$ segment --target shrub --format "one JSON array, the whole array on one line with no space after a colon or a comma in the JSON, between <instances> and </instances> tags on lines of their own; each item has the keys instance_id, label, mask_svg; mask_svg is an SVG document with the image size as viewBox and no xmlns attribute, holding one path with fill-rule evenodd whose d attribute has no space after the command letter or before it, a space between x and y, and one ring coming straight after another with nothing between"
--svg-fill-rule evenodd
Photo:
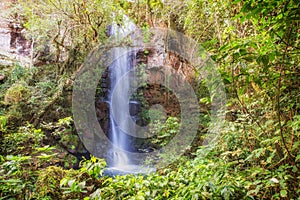
<instances>
[{"instance_id":1,"label":"shrub","mask_svg":"<svg viewBox=\"0 0 300 200\"><path fill-rule=\"evenodd\" d=\"M30 95L30 91L28 87L24 84L20 83L15 83L17 84L13 84L6 92L4 99L6 103L15 104L20 103L22 101L26 101Z\"/></svg>"},{"instance_id":2,"label":"shrub","mask_svg":"<svg viewBox=\"0 0 300 200\"><path fill-rule=\"evenodd\" d=\"M39 172L39 176L35 185L36 186L36 190L35 194L38 198L42 198L49 197L53 199L58 199L62 196L62 192L60 188L60 180L66 175L66 171L59 167L53 166L47 167L49 168L44 169Z\"/></svg>"}]
</instances>

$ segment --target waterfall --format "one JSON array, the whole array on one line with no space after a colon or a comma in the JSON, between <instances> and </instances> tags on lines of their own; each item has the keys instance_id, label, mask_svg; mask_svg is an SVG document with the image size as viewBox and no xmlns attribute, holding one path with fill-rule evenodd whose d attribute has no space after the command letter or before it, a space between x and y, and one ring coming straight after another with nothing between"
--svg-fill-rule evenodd
<instances>
[{"instance_id":1,"label":"waterfall","mask_svg":"<svg viewBox=\"0 0 300 200\"><path fill-rule=\"evenodd\" d=\"M146 174L155 171L156 169L140 165L139 161L129 156L132 149L132 136L137 136L137 131L134 116L130 116L130 107L132 111L138 102L134 100L131 100L131 95L135 90L137 78L135 71L137 49L136 49L120 45L119 47L115 47L112 51L113 55L113 62L109 67L109 78L110 84L109 84L107 100L108 99L110 124L109 135L110 140L113 144L107 155L106 160L109 167L103 172L107 175L111 176L131 173L132 174ZM123 17L123 25L113 24L110 28L108 33L112 41L119 41L125 38L128 39L132 39L132 44L136 46L141 46L141 41L137 40L139 33L134 23L125 15Z\"/></svg>"},{"instance_id":2,"label":"waterfall","mask_svg":"<svg viewBox=\"0 0 300 200\"><path fill-rule=\"evenodd\" d=\"M128 52L128 49L125 47L118 47L113 49L113 62L109 69L110 89L109 87L108 99L110 107L110 130L109 135L110 139L113 144L113 147L110 151L109 156L110 162L108 162L109 167L122 168L131 164L130 159L126 153L130 148L130 142L127 135L125 130L129 130L128 125L130 124L128 120L132 120L128 114L130 94L130 85L131 80L121 80L124 75L135 67L134 65L135 53L133 52ZM114 24L110 27L110 36L115 40L120 40L133 31L137 27L124 15L124 24L121 26ZM128 106L124 106L124 102L128 102ZM122 87L115 87L119 84L122 84ZM118 111L113 113L113 112L114 109ZM113 94L116 99L113 99ZM135 130L129 129L133 132Z\"/></svg>"},{"instance_id":3,"label":"waterfall","mask_svg":"<svg viewBox=\"0 0 300 200\"><path fill-rule=\"evenodd\" d=\"M122 80L121 83L119 82L124 74L128 72L132 67L132 62L130 62L130 53L126 53L126 49L119 48L114 51L115 56L114 62L110 69L110 91L108 96L110 108L110 138L114 146L112 153L113 167L118 167L126 165L131 164L129 159L126 154L126 151L123 150L129 150L129 144L128 137L125 131L120 127L125 127L129 124L130 116L126 115L128 112L128 106L123 106L124 102L128 102L130 97L129 95L130 89L130 80ZM118 84L122 84L122 87L116 87L117 83ZM114 95L114 101L112 98L112 93L116 93ZM113 109L117 109L117 112L113 113ZM121 57L117 57L121 55Z\"/></svg>"}]
</instances>

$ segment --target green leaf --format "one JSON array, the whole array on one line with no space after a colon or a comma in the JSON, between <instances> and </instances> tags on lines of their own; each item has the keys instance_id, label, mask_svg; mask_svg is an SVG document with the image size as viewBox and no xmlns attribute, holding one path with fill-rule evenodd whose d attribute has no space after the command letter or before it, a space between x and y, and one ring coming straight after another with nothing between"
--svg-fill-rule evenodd
<instances>
[{"instance_id":1,"label":"green leaf","mask_svg":"<svg viewBox=\"0 0 300 200\"><path fill-rule=\"evenodd\" d=\"M268 55L263 55L262 57L262 61L265 67L266 66L267 66L269 62L269 58Z\"/></svg>"},{"instance_id":2,"label":"green leaf","mask_svg":"<svg viewBox=\"0 0 300 200\"><path fill-rule=\"evenodd\" d=\"M298 161L300 159L300 155L299 153L296 157L296 161Z\"/></svg>"},{"instance_id":3,"label":"green leaf","mask_svg":"<svg viewBox=\"0 0 300 200\"><path fill-rule=\"evenodd\" d=\"M0 180L0 182L5 183L22 183L22 180L20 179L9 179L7 180Z\"/></svg>"},{"instance_id":4,"label":"green leaf","mask_svg":"<svg viewBox=\"0 0 300 200\"><path fill-rule=\"evenodd\" d=\"M236 0L232 3L235 4L237 4L243 0Z\"/></svg>"},{"instance_id":5,"label":"green leaf","mask_svg":"<svg viewBox=\"0 0 300 200\"><path fill-rule=\"evenodd\" d=\"M280 192L280 196L283 197L287 197L287 191L285 190L281 190Z\"/></svg>"}]
</instances>

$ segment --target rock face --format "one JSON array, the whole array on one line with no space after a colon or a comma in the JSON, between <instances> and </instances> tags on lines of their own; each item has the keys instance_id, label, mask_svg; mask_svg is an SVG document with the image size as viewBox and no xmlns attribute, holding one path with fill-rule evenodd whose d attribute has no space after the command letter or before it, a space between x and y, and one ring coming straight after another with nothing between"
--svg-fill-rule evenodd
<instances>
[{"instance_id":1,"label":"rock face","mask_svg":"<svg viewBox=\"0 0 300 200\"><path fill-rule=\"evenodd\" d=\"M137 77L147 75L147 83L138 88L135 93L129 101L129 108L132 119L134 119L137 125L141 126L145 126L150 123L151 111L154 116L166 118L171 116L180 119L181 111L180 104L176 95L177 90L173 92L171 88L180 88L184 83L183 79L187 80L194 89L197 85L197 81L195 79L195 73L194 71L187 61L174 53L167 51L164 44L163 38L158 37L152 39L151 43L153 47L145 47L138 50L136 54L135 68ZM98 88L102 88L97 93L95 105L96 109L96 114L103 131L108 135L110 127L109 106L107 102L107 95L110 83L108 69L102 75L102 77L98 85ZM132 139L133 151L137 151L149 148L147 140ZM166 75L166 69L169 75L173 77L171 73L176 73L179 78L171 78ZM164 110L163 113L155 113L156 109L158 111Z\"/></svg>"},{"instance_id":2,"label":"rock face","mask_svg":"<svg viewBox=\"0 0 300 200\"><path fill-rule=\"evenodd\" d=\"M0 17L0 65L4 66L8 66L13 65L18 62L23 66L28 66L30 63L31 44L30 41L26 40L24 36L24 29L22 25L18 23L13 20L9 19L7 13L9 12L10 0L5 2L0 2L0 8L1 12Z\"/></svg>"}]
</instances>

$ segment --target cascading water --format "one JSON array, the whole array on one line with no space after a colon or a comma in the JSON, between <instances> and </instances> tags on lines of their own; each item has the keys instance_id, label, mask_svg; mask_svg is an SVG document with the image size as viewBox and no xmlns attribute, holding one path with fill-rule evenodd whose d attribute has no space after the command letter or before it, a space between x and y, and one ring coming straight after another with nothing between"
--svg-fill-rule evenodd
<instances>
[{"instance_id":1,"label":"cascading water","mask_svg":"<svg viewBox=\"0 0 300 200\"><path fill-rule=\"evenodd\" d=\"M117 168L120 169L132 164L126 152L129 148L129 143L128 136L125 131L120 127L125 127L130 124L128 120L133 120L125 113L128 113L128 106L123 106L124 102L128 102L130 98L130 80L122 80L122 83L119 82L126 73L134 68L133 60L135 59L135 52L128 52L128 49L120 47L113 49L113 63L110 67L109 73L110 83L110 87L108 97L110 108L110 133L109 133L111 141L113 144L113 149L111 149L109 157L110 162L108 162L109 167ZM127 19L127 17L124 17L124 25L120 26L116 24L112 25L110 29L110 34L114 39L119 40L123 38L134 30L136 27L132 22ZM122 87L116 87L117 84L122 84ZM117 109L117 112L113 113L113 109ZM116 99L113 99L113 95L114 93L114 98L117 97ZM135 130L129 129L133 132ZM118 119L118 122L115 120Z\"/></svg>"},{"instance_id":2,"label":"cascading water","mask_svg":"<svg viewBox=\"0 0 300 200\"><path fill-rule=\"evenodd\" d=\"M109 75L110 85L108 95L109 113L110 123L109 136L113 146L109 151L107 157L107 161L108 167L104 173L112 176L125 174L129 173L134 174L146 174L155 171L155 169L139 165L139 162L130 158L128 153L131 149L131 137L136 135L137 130L135 129L134 116L130 116L129 109L130 111L130 104L132 109L138 102L129 100L133 91L136 77L135 73L136 55L137 51L126 47L117 47L113 49L113 62L109 67ZM110 27L109 33L112 40L120 41L125 38L129 38L133 39L133 44L137 45L138 41L135 41L134 34L127 37L128 35L136 30L136 26L128 17L124 15L123 20L124 24L121 26L114 24Z\"/></svg>"},{"instance_id":3,"label":"cascading water","mask_svg":"<svg viewBox=\"0 0 300 200\"><path fill-rule=\"evenodd\" d=\"M110 78L111 88L109 94L110 116L110 121L111 125L110 132L110 138L114 146L112 150L112 167L120 167L131 164L129 159L124 150L128 150L129 142L125 132L120 127L126 127L129 123L130 118L126 115L128 107L121 106L123 102L129 101L130 80L121 81L122 87L116 87L123 75L129 71L133 66L129 59L130 55L129 56L123 48L119 48L114 51L115 57L115 61L111 67L110 72ZM112 93L114 93L117 98L112 101ZM113 114L113 109L117 109L117 113ZM119 119L117 123L115 119ZM121 55L121 57L117 57Z\"/></svg>"}]
</instances>

